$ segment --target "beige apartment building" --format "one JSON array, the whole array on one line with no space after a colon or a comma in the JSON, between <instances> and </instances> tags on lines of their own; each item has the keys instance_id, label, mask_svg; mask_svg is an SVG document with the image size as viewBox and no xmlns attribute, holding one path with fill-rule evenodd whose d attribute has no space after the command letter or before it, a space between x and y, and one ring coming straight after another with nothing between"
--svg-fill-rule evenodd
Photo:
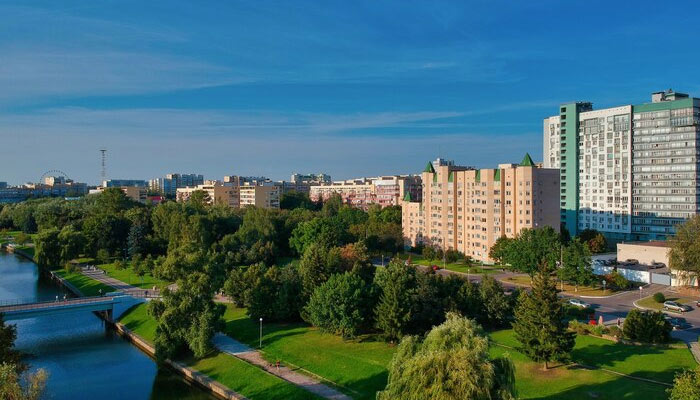
<instances>
[{"instance_id":1,"label":"beige apartment building","mask_svg":"<svg viewBox=\"0 0 700 400\"><path fill-rule=\"evenodd\" d=\"M220 182L214 181L206 181L204 184L190 187L177 188L176 195L176 200L179 202L184 202L188 200L194 191L203 191L208 194L211 204L219 205L220 204L227 205L231 207L238 207L239 204L234 187L226 186Z\"/></svg>"},{"instance_id":2,"label":"beige apartment building","mask_svg":"<svg viewBox=\"0 0 700 400\"><path fill-rule=\"evenodd\" d=\"M280 188L272 182L247 181L243 178L236 176L225 176L224 182L218 181L207 181L202 185L177 189L176 198L178 202L186 202L194 191L201 190L207 192L213 204L224 204L234 208L240 208L251 205L264 208L279 208Z\"/></svg>"},{"instance_id":3,"label":"beige apartment building","mask_svg":"<svg viewBox=\"0 0 700 400\"><path fill-rule=\"evenodd\" d=\"M446 249L454 249L479 261L490 263L489 250L496 240L502 236L515 237L522 229L550 226L558 232L560 228L559 213L559 170L545 168L533 162L530 156L526 155L520 164L501 164L495 169L475 169L471 167L456 166L451 162L440 159L428 163L422 174L422 201L405 194L402 200L402 224L406 246L428 245Z\"/></svg>"},{"instance_id":4,"label":"beige apartment building","mask_svg":"<svg viewBox=\"0 0 700 400\"><path fill-rule=\"evenodd\" d=\"M273 184L260 185L250 184L246 184L239 186L240 196L240 207L253 206L264 208L279 208L280 204L280 187Z\"/></svg>"},{"instance_id":5,"label":"beige apartment building","mask_svg":"<svg viewBox=\"0 0 700 400\"><path fill-rule=\"evenodd\" d=\"M149 201L148 196L147 187L127 186L122 186L118 187L128 198L134 201L146 204ZM103 187L99 187L89 191L89 194L99 194L101 193L106 189Z\"/></svg>"},{"instance_id":6,"label":"beige apartment building","mask_svg":"<svg viewBox=\"0 0 700 400\"><path fill-rule=\"evenodd\" d=\"M408 192L412 198L420 200L421 196L421 177L416 175L396 175L370 178L361 178L322 184L310 187L310 199L314 201L325 201L334 194L340 195L344 203L359 208L366 210L373 204L378 204L383 207L401 204L401 200Z\"/></svg>"}]
</instances>

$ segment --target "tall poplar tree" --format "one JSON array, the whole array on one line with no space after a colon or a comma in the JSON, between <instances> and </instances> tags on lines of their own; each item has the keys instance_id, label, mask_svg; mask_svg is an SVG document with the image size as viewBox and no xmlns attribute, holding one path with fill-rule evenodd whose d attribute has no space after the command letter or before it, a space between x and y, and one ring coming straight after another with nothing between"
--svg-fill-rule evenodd
<instances>
[{"instance_id":1,"label":"tall poplar tree","mask_svg":"<svg viewBox=\"0 0 700 400\"><path fill-rule=\"evenodd\" d=\"M563 361L567 359L575 343L575 333L568 331L563 308L561 303L557 296L556 285L545 268L541 268L533 278L532 292L524 292L520 295L515 312L515 322L513 326L516 336L521 345L521 350L534 361L543 363L543 369L547 371L549 361Z\"/></svg>"}]
</instances>

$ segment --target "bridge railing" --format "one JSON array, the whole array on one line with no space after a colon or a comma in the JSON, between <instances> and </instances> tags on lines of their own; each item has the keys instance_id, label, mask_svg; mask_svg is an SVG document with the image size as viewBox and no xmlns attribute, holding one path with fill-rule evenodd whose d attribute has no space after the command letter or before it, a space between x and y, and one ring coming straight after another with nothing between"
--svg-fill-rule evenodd
<instances>
[{"instance_id":1,"label":"bridge railing","mask_svg":"<svg viewBox=\"0 0 700 400\"><path fill-rule=\"evenodd\" d=\"M22 306L22 308L30 309L35 308L41 308L50 305L75 304L96 303L102 301L111 301L115 298L111 296L90 296L92 297L68 298L64 299L60 298L57 301L56 299L43 301L23 300L19 299L11 300L6 300L0 301L0 308L9 307L17 307Z\"/></svg>"}]
</instances>

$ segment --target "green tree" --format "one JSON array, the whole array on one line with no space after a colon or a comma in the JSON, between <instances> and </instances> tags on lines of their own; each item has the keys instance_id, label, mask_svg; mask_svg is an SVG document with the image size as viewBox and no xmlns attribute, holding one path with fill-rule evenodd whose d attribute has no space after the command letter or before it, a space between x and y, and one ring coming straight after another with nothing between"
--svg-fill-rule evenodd
<instances>
[{"instance_id":1,"label":"green tree","mask_svg":"<svg viewBox=\"0 0 700 400\"><path fill-rule=\"evenodd\" d=\"M554 270L560 255L560 243L559 236L552 227L547 227L532 229L523 229L508 247L504 261L514 269L521 272L526 273L531 276L535 274L542 265L550 271Z\"/></svg>"},{"instance_id":2,"label":"green tree","mask_svg":"<svg viewBox=\"0 0 700 400\"><path fill-rule=\"evenodd\" d=\"M700 215L695 215L676 228L676 234L669 240L670 244L669 259L670 267L675 270L681 275L684 275L685 280L693 276L697 276L700 271L700 240L697 238L700 237Z\"/></svg>"},{"instance_id":3,"label":"green tree","mask_svg":"<svg viewBox=\"0 0 700 400\"><path fill-rule=\"evenodd\" d=\"M62 247L59 238L59 232L56 228L52 228L40 232L35 239L35 258L39 266L43 268L49 268L61 266L61 255Z\"/></svg>"},{"instance_id":4,"label":"green tree","mask_svg":"<svg viewBox=\"0 0 700 400\"><path fill-rule=\"evenodd\" d=\"M521 344L521 351L534 361L543 363L543 369L547 370L549 361L563 361L567 359L575 343L575 333L568 331L566 322L564 321L565 313L561 303L557 296L555 284L546 268L542 268L533 278L532 291L520 293L515 313L515 320L513 327L516 337Z\"/></svg>"},{"instance_id":5,"label":"green tree","mask_svg":"<svg viewBox=\"0 0 700 400\"><path fill-rule=\"evenodd\" d=\"M23 232L19 232L14 238L14 242L21 246L25 245L30 239L29 235Z\"/></svg>"},{"instance_id":6,"label":"green tree","mask_svg":"<svg viewBox=\"0 0 700 400\"><path fill-rule=\"evenodd\" d=\"M147 244L146 227L141 224L133 224L130 228L127 238L127 252L129 257L133 257L137 255L142 255L146 252L147 248Z\"/></svg>"},{"instance_id":7,"label":"green tree","mask_svg":"<svg viewBox=\"0 0 700 400\"><path fill-rule=\"evenodd\" d=\"M110 256L109 252L105 249L99 249L96 254L96 258L99 264L108 264L110 261Z\"/></svg>"},{"instance_id":8,"label":"green tree","mask_svg":"<svg viewBox=\"0 0 700 400\"><path fill-rule=\"evenodd\" d=\"M342 272L342 261L340 249L337 248L329 249L320 244L312 243L303 254L298 266L304 292L307 297L311 295L316 288L328 280L333 274Z\"/></svg>"},{"instance_id":9,"label":"green tree","mask_svg":"<svg viewBox=\"0 0 700 400\"><path fill-rule=\"evenodd\" d=\"M591 262L591 255L587 245L578 238L574 238L563 250L562 258L563 264L558 270L559 277L564 281L575 283L578 285L586 285L591 283L594 278Z\"/></svg>"},{"instance_id":10,"label":"green tree","mask_svg":"<svg viewBox=\"0 0 700 400\"><path fill-rule=\"evenodd\" d=\"M283 194L280 198L280 209L287 210L292 210L297 208L301 208L313 211L317 209L317 204L311 201L308 194L301 192L291 191Z\"/></svg>"},{"instance_id":11,"label":"green tree","mask_svg":"<svg viewBox=\"0 0 700 400\"><path fill-rule=\"evenodd\" d=\"M44 369L40 369L31 374L25 374L24 385L20 382L21 377L13 364L2 362L0 365L0 398L4 400L39 400L42 396L44 392L46 382L48 375Z\"/></svg>"},{"instance_id":12,"label":"green tree","mask_svg":"<svg viewBox=\"0 0 700 400\"><path fill-rule=\"evenodd\" d=\"M112 215L114 216L119 215L134 205L134 204L120 188L106 188L96 197L96 207L99 213L107 215Z\"/></svg>"},{"instance_id":13,"label":"green tree","mask_svg":"<svg viewBox=\"0 0 700 400\"><path fill-rule=\"evenodd\" d=\"M85 237L81 232L75 229L73 225L66 225L61 230L58 236L61 246L61 255L60 253L61 260L65 263L78 257L84 252Z\"/></svg>"},{"instance_id":14,"label":"green tree","mask_svg":"<svg viewBox=\"0 0 700 400\"><path fill-rule=\"evenodd\" d=\"M249 293L247 313L251 318L256 319L261 317L267 321L290 321L299 320L301 309L303 307L301 281L295 268L291 267L285 267L281 268L274 266L266 269L264 274L261 278L253 280Z\"/></svg>"},{"instance_id":15,"label":"green tree","mask_svg":"<svg viewBox=\"0 0 700 400\"><path fill-rule=\"evenodd\" d=\"M156 300L149 303L149 313L157 320L157 324L154 343L156 351L156 358L160 362L173 357L181 353L185 350L189 350L197 358L203 357L213 349L211 341L215 333L223 328L222 318L224 311L224 306L213 302L214 289L208 276L201 272L195 272L182 279L177 281L178 290L174 291L164 288L162 300Z\"/></svg>"},{"instance_id":16,"label":"green tree","mask_svg":"<svg viewBox=\"0 0 700 400\"><path fill-rule=\"evenodd\" d=\"M329 248L344 245L347 240L347 226L338 218L328 218L318 217L309 221L300 223L293 231L289 241L290 248L294 249L297 253L301 255L305 253L306 248L312 244L317 244Z\"/></svg>"},{"instance_id":17,"label":"green tree","mask_svg":"<svg viewBox=\"0 0 700 400\"><path fill-rule=\"evenodd\" d=\"M1 313L0 315L0 363L4 363L12 365L18 373L25 371L27 367L22 361L22 354L18 351L14 349L14 343L17 337L16 326L14 325L7 325L4 321Z\"/></svg>"},{"instance_id":18,"label":"green tree","mask_svg":"<svg viewBox=\"0 0 700 400\"><path fill-rule=\"evenodd\" d=\"M339 335L345 338L354 338L367 325L372 316L372 303L367 301L371 296L369 287L359 275L349 272L342 274L334 274L327 282L316 288L305 308L305 318L308 322L324 331Z\"/></svg>"},{"instance_id":19,"label":"green tree","mask_svg":"<svg viewBox=\"0 0 700 400\"><path fill-rule=\"evenodd\" d=\"M503 236L499 237L491 248L489 252L489 257L497 264L503 264L508 255L509 247L513 240L507 237Z\"/></svg>"},{"instance_id":20,"label":"green tree","mask_svg":"<svg viewBox=\"0 0 700 400\"><path fill-rule=\"evenodd\" d=\"M687 370L676 374L674 381L673 387L666 390L669 395L669 400L695 400L700 399L700 367L696 367L696 370Z\"/></svg>"},{"instance_id":21,"label":"green tree","mask_svg":"<svg viewBox=\"0 0 700 400\"><path fill-rule=\"evenodd\" d=\"M434 327L423 340L415 336L407 336L400 343L389 368L388 382L385 390L377 394L377 400L410 399L461 400L509 400L515 398L515 389L514 366L508 358L490 359L489 354L489 341L483 330L473 320L469 320L454 313L448 313L446 321L441 325Z\"/></svg>"},{"instance_id":22,"label":"green tree","mask_svg":"<svg viewBox=\"0 0 700 400\"><path fill-rule=\"evenodd\" d=\"M503 287L500 282L491 277L486 274L478 286L478 291L481 298L481 304L483 308L483 312L478 319L485 325L493 328L504 327L511 321L513 314L513 305L511 300L511 296L506 295Z\"/></svg>"},{"instance_id":23,"label":"green tree","mask_svg":"<svg viewBox=\"0 0 700 400\"><path fill-rule=\"evenodd\" d=\"M375 283L379 292L379 302L375 309L375 315L376 327L382 332L386 339L392 342L399 339L406 334L409 328L416 302L417 281L415 268L405 266L401 260L395 259L390 262L387 267L379 269L375 276Z\"/></svg>"},{"instance_id":24,"label":"green tree","mask_svg":"<svg viewBox=\"0 0 700 400\"><path fill-rule=\"evenodd\" d=\"M194 190L191 194L188 200L188 205L199 211L202 211L206 209L212 201L207 191L201 190Z\"/></svg>"}]
</instances>

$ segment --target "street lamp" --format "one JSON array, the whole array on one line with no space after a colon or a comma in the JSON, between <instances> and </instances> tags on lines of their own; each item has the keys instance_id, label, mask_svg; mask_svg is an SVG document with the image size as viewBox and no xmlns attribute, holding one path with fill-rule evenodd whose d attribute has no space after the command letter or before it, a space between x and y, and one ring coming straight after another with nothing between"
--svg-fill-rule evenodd
<instances>
[{"instance_id":1,"label":"street lamp","mask_svg":"<svg viewBox=\"0 0 700 400\"><path fill-rule=\"evenodd\" d=\"M259 319L260 325L260 329L259 344L259 348L262 348L262 325L263 319L261 316Z\"/></svg>"},{"instance_id":2,"label":"street lamp","mask_svg":"<svg viewBox=\"0 0 700 400\"><path fill-rule=\"evenodd\" d=\"M604 279L602 282L603 288L603 292L605 292L606 288L606 283L607 283Z\"/></svg>"},{"instance_id":3,"label":"street lamp","mask_svg":"<svg viewBox=\"0 0 700 400\"><path fill-rule=\"evenodd\" d=\"M642 298L643 288L644 287L640 286L639 287L640 301Z\"/></svg>"}]
</instances>

